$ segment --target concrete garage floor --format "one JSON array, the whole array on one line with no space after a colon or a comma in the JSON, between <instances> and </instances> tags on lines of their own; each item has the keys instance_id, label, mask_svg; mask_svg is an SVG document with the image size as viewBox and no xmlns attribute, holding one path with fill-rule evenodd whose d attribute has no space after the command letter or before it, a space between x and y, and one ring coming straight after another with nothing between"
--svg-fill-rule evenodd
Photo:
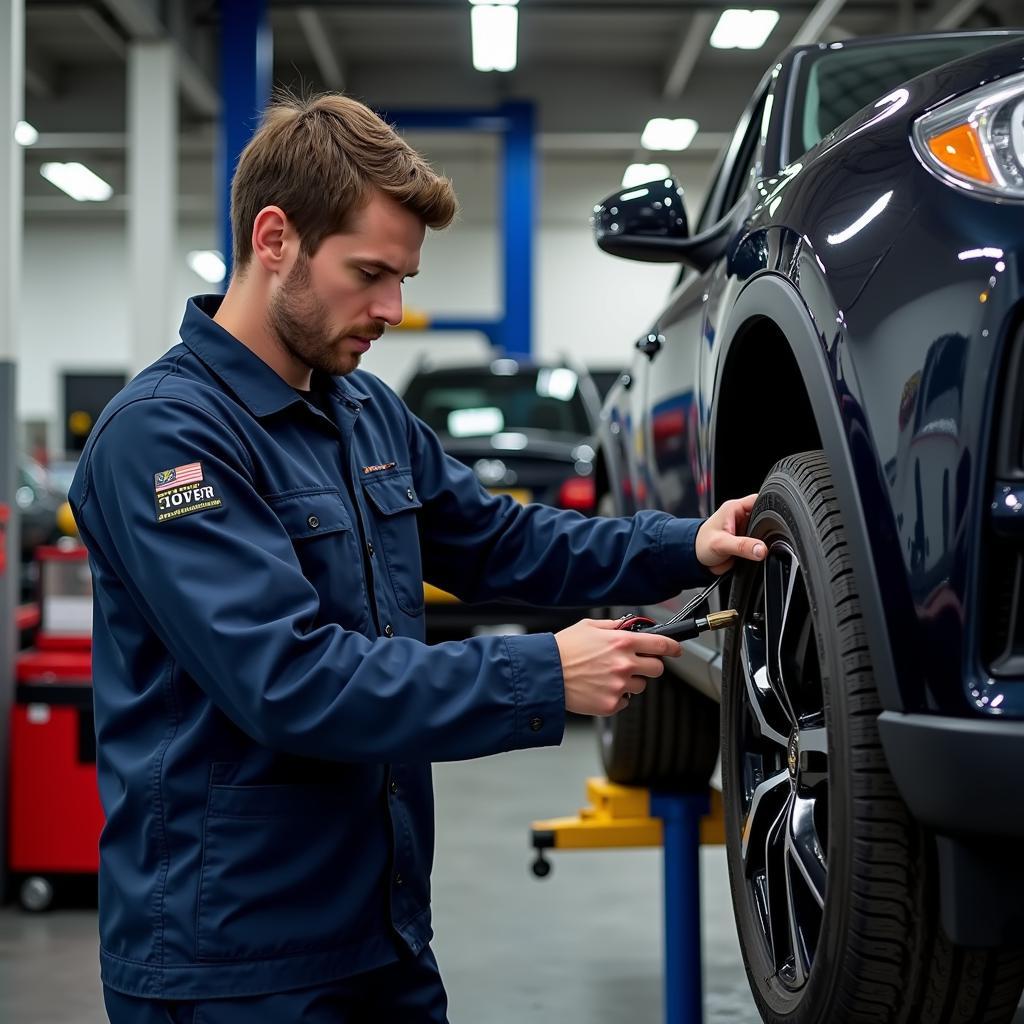
<instances>
[{"instance_id":1,"label":"concrete garage floor","mask_svg":"<svg viewBox=\"0 0 1024 1024\"><path fill-rule=\"evenodd\" d=\"M572 813L582 800L584 777L599 772L590 725L575 722L561 748L510 754L471 763L439 765L436 770L438 844L435 874L435 948L449 988L452 1024L586 1021L590 1024L654 1024L661 1019L661 947L660 852L651 850L555 854L553 875L540 882L529 873L528 828L530 819ZM94 912L70 911L35 917L8 908L0 912L0 1022L7 1024L104 1024L97 974ZM706 1024L758 1024L734 937L723 850L709 847L703 851ZM1014 1024L1024 1024L1023 1006Z\"/></svg>"}]
</instances>

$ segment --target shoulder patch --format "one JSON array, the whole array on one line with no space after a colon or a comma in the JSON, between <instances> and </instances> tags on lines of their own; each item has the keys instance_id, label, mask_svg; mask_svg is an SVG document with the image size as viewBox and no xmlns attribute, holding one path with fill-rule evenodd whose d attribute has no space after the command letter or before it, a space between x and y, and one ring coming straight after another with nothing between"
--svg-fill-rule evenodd
<instances>
[{"instance_id":1,"label":"shoulder patch","mask_svg":"<svg viewBox=\"0 0 1024 1024\"><path fill-rule=\"evenodd\" d=\"M213 485L205 480L201 462L196 462L161 471L154 474L154 492L158 524L192 513L221 507L222 502L216 495Z\"/></svg>"}]
</instances>

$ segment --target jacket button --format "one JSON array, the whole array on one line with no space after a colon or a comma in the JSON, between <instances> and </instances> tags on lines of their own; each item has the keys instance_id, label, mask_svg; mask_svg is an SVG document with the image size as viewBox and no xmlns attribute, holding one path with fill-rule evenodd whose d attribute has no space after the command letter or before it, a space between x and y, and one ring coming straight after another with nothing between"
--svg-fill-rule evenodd
<instances>
[{"instance_id":1,"label":"jacket button","mask_svg":"<svg viewBox=\"0 0 1024 1024\"><path fill-rule=\"evenodd\" d=\"M319 518L315 515L310 515L307 520L308 527L315 530L319 527L320 523Z\"/></svg>"},{"instance_id":2,"label":"jacket button","mask_svg":"<svg viewBox=\"0 0 1024 1024\"><path fill-rule=\"evenodd\" d=\"M394 636L394 631L392 626L390 623L386 623L383 629L385 636L390 638Z\"/></svg>"},{"instance_id":3,"label":"jacket button","mask_svg":"<svg viewBox=\"0 0 1024 1024\"><path fill-rule=\"evenodd\" d=\"M369 557L373 557L375 550L372 542L367 541L367 550Z\"/></svg>"},{"instance_id":4,"label":"jacket button","mask_svg":"<svg viewBox=\"0 0 1024 1024\"><path fill-rule=\"evenodd\" d=\"M414 500L415 497L414 492L411 488L406 491L407 498L410 500Z\"/></svg>"},{"instance_id":5,"label":"jacket button","mask_svg":"<svg viewBox=\"0 0 1024 1024\"><path fill-rule=\"evenodd\" d=\"M532 731L536 732L540 731L543 726L543 719L538 716L534 716L529 721L529 726Z\"/></svg>"},{"instance_id":6,"label":"jacket button","mask_svg":"<svg viewBox=\"0 0 1024 1024\"><path fill-rule=\"evenodd\" d=\"M397 795L399 788L397 781L392 780L390 784L390 791L392 795Z\"/></svg>"},{"instance_id":7,"label":"jacket button","mask_svg":"<svg viewBox=\"0 0 1024 1024\"><path fill-rule=\"evenodd\" d=\"M395 885L398 887L404 886L404 877L400 874L396 874L394 878Z\"/></svg>"}]
</instances>

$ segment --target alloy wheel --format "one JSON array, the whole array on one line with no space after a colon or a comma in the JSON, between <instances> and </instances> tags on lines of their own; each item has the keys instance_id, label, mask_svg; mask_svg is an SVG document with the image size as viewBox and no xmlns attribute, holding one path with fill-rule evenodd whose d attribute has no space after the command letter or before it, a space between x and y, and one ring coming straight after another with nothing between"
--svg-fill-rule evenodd
<instances>
[{"instance_id":1,"label":"alloy wheel","mask_svg":"<svg viewBox=\"0 0 1024 1024\"><path fill-rule=\"evenodd\" d=\"M743 795L741 806L741 860L769 963L782 986L795 993L808 981L818 942L826 894L829 792L828 749L824 696L814 624L804 575L794 549L785 541L772 542L741 631L740 652L745 688L741 731L737 748Z\"/></svg>"}]
</instances>

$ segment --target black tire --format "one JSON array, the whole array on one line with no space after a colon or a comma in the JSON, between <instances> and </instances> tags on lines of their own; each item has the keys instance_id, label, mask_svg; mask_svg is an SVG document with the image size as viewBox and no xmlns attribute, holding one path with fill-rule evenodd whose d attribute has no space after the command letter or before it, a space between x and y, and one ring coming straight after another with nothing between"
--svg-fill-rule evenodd
<instances>
[{"instance_id":1,"label":"black tire","mask_svg":"<svg viewBox=\"0 0 1024 1024\"><path fill-rule=\"evenodd\" d=\"M719 749L718 704L679 679L667 668L663 676L651 682L644 693L633 696L628 707L614 716L595 719L602 765L609 780L624 785L645 786L665 791L687 792L706 788L714 769ZM604 495L598 504L598 514L614 515L610 496ZM616 617L616 610L602 609L594 613L600 617Z\"/></svg>"},{"instance_id":2,"label":"black tire","mask_svg":"<svg viewBox=\"0 0 1024 1024\"><path fill-rule=\"evenodd\" d=\"M706 789L718 757L718 704L667 672L663 676L650 682L646 691L632 697L629 706L614 716L596 719L602 762L608 779L619 784L644 786L665 791L689 791Z\"/></svg>"},{"instance_id":3,"label":"black tire","mask_svg":"<svg viewBox=\"0 0 1024 1024\"><path fill-rule=\"evenodd\" d=\"M951 944L939 924L934 842L911 818L888 771L877 728L880 704L840 511L824 454L810 451L784 459L774 467L761 489L747 532L764 540L770 551L764 564L738 566L731 596L741 623L727 638L723 658L722 745L728 864L735 915L749 984L764 1022L779 1024L1006 1024L1013 1018L1024 982L1024 954L1019 950L971 950Z\"/></svg>"}]
</instances>

